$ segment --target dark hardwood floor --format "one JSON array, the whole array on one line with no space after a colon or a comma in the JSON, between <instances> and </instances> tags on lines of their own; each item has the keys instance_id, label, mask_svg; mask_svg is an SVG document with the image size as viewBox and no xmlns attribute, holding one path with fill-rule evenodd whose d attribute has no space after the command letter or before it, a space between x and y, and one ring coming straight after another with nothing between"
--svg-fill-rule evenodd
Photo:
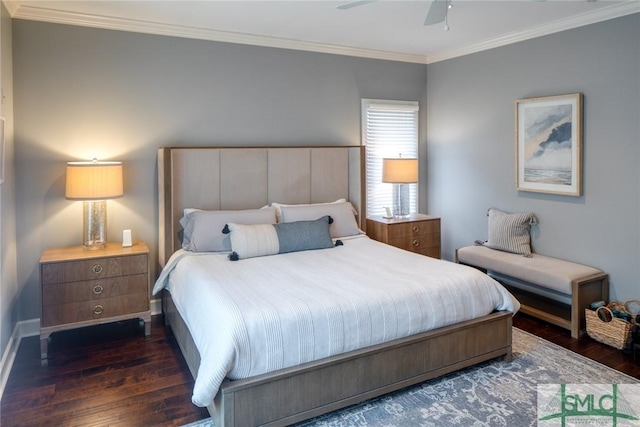
<instances>
[{"instance_id":1,"label":"dark hardwood floor","mask_svg":"<svg viewBox=\"0 0 640 427\"><path fill-rule=\"evenodd\" d=\"M170 329L165 329L161 316L153 316L151 337L145 339L143 329L136 320L60 332L53 334L49 346L49 367L42 367L40 362L39 337L30 337L22 340L2 398L0 410L0 423L1 427L22 426L178 426L208 417L207 409L193 406L190 400L193 380Z\"/></svg>"},{"instance_id":2,"label":"dark hardwood floor","mask_svg":"<svg viewBox=\"0 0 640 427\"><path fill-rule=\"evenodd\" d=\"M41 367L39 355L39 337L23 338L2 398L0 410L2 427L19 426L177 426L208 417L207 409L195 407L190 401L193 381L170 330L164 328L161 316L154 316L152 323L152 336L146 339L137 321L124 322L55 333L49 346L49 367ZM587 338L580 340L571 339L569 332L519 313L514 319L515 326L640 379L640 353L635 362L631 354L622 352Z\"/></svg>"},{"instance_id":3,"label":"dark hardwood floor","mask_svg":"<svg viewBox=\"0 0 640 427\"><path fill-rule=\"evenodd\" d=\"M570 333L566 330L524 314L518 313L513 320L513 325L520 329L531 333L579 354L634 377L640 380L640 350L636 352L635 361L630 349L622 351L596 341L587 336L579 340L571 338Z\"/></svg>"}]
</instances>

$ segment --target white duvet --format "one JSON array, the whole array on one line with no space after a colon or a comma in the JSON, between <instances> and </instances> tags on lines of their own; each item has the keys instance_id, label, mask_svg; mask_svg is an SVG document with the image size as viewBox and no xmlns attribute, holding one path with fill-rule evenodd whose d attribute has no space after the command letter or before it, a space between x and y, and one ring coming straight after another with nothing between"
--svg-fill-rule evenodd
<instances>
[{"instance_id":1,"label":"white duvet","mask_svg":"<svg viewBox=\"0 0 640 427\"><path fill-rule=\"evenodd\" d=\"M192 400L195 405L208 406L213 400L224 378L241 379L323 358L489 314L495 310L518 311L519 303L500 284L476 269L404 251L361 236L353 239L343 239L344 245L328 249L299 252L232 261L220 253L193 253L180 250L167 263L154 287L154 295L164 288L169 290L193 337L201 357L201 362L195 383Z\"/></svg>"}]
</instances>

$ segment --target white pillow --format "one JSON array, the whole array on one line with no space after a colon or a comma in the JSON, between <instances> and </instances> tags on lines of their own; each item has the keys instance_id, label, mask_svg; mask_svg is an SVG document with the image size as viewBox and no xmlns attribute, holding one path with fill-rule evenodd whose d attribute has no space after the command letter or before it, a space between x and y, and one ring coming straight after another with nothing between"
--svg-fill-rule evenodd
<instances>
[{"instance_id":1,"label":"white pillow","mask_svg":"<svg viewBox=\"0 0 640 427\"><path fill-rule=\"evenodd\" d=\"M184 235L182 241L182 245L183 249L194 252L208 252L231 251L231 244L229 236L222 233L224 226L228 223L232 222L240 224L276 224L275 208L264 208L262 209L216 211L209 211L190 209L185 209L186 215L180 221L184 229Z\"/></svg>"},{"instance_id":2,"label":"white pillow","mask_svg":"<svg viewBox=\"0 0 640 427\"><path fill-rule=\"evenodd\" d=\"M333 202L320 203L308 204L285 204L277 202L270 203L272 204L270 205L276 209L276 217L278 222L282 222L282 218L281 209L282 207L303 206L313 206L324 205L328 204L343 203L347 200L343 198L337 200ZM354 209L354 214L358 213Z\"/></svg>"},{"instance_id":3,"label":"white pillow","mask_svg":"<svg viewBox=\"0 0 640 427\"><path fill-rule=\"evenodd\" d=\"M323 216L328 215L332 217L333 221L330 228L332 238L337 238L363 234L359 228L354 214L355 210L350 202L335 202L334 203L307 205L285 206L281 206L282 222L307 221L315 220Z\"/></svg>"}]
</instances>

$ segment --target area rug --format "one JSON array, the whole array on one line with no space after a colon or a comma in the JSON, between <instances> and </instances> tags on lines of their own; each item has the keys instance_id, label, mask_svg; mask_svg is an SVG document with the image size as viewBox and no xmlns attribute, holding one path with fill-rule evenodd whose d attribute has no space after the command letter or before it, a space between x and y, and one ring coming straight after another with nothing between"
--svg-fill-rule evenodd
<instances>
[{"instance_id":1,"label":"area rug","mask_svg":"<svg viewBox=\"0 0 640 427\"><path fill-rule=\"evenodd\" d=\"M537 406L539 385L554 384L635 384L633 390L640 391L639 380L600 364L514 327L513 332L513 359L511 363L494 360L334 412L297 424L296 427L360 427L367 426L388 427L423 426L427 427L472 426L513 426L518 427L538 425L539 421ZM640 408L640 393L635 392L624 395L631 408ZM188 427L216 427L210 418L188 425ZM618 426L639 426L640 421L634 420L618 421ZM539 425L552 425L545 422Z\"/></svg>"}]
</instances>

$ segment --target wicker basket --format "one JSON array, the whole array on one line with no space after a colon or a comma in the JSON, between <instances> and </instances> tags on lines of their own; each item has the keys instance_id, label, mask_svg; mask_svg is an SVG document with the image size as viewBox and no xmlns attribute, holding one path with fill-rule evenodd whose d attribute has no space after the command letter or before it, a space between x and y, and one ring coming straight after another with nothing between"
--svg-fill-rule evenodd
<instances>
[{"instance_id":1,"label":"wicker basket","mask_svg":"<svg viewBox=\"0 0 640 427\"><path fill-rule=\"evenodd\" d=\"M621 350L626 347L632 332L632 324L625 320L614 317L612 311L607 307L603 306L595 310L585 309L586 325L586 330L588 335L595 340ZM609 321L604 321L599 317L598 313L603 310L608 312L607 319L612 319Z\"/></svg>"}]
</instances>

